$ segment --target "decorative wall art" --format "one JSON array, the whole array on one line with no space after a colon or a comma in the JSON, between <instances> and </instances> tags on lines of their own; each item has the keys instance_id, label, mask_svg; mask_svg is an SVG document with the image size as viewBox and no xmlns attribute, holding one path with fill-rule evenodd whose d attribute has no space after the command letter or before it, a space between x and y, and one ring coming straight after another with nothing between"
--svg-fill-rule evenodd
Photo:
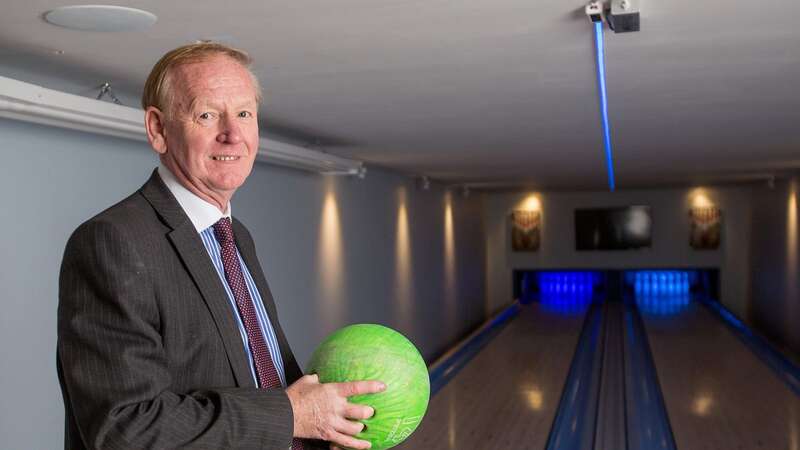
<instances>
[{"instance_id":1,"label":"decorative wall art","mask_svg":"<svg viewBox=\"0 0 800 450\"><path fill-rule=\"evenodd\" d=\"M720 209L715 206L692 207L689 212L690 220L690 246L697 250L713 250L718 249L720 243L722 226L722 213Z\"/></svg>"},{"instance_id":2,"label":"decorative wall art","mask_svg":"<svg viewBox=\"0 0 800 450\"><path fill-rule=\"evenodd\" d=\"M512 251L525 251L529 252L538 250L540 245L541 211L520 210L512 212Z\"/></svg>"}]
</instances>

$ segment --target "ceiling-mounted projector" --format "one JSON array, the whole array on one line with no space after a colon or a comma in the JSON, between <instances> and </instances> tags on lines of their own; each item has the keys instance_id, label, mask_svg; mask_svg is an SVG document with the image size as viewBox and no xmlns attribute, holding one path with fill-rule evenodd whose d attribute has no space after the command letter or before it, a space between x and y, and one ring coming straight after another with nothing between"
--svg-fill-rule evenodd
<instances>
[{"instance_id":1,"label":"ceiling-mounted projector","mask_svg":"<svg viewBox=\"0 0 800 450\"><path fill-rule=\"evenodd\" d=\"M609 9L606 16L609 27L616 33L632 32L640 30L640 19L639 0L611 0Z\"/></svg>"}]
</instances>

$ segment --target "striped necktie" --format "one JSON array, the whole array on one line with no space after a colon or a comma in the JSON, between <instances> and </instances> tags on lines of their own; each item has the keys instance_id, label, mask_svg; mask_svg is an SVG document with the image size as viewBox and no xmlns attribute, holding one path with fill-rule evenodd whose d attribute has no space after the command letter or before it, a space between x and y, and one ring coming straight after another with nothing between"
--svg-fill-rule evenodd
<instances>
[{"instance_id":1,"label":"striped necktie","mask_svg":"<svg viewBox=\"0 0 800 450\"><path fill-rule=\"evenodd\" d=\"M281 382L260 327L253 301L247 288L239 261L230 218L224 217L213 225L215 236L221 246L221 257L227 282L233 295L248 338L248 343L253 359L260 388L265 389L275 389L282 388ZM303 450L301 439L294 438L290 449L295 450Z\"/></svg>"}]
</instances>

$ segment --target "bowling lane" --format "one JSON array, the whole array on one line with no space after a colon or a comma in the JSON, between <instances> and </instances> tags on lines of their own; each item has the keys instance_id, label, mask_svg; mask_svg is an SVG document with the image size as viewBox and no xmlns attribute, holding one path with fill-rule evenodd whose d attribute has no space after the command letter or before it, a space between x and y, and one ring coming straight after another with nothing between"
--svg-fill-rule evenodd
<instances>
[{"instance_id":1,"label":"bowling lane","mask_svg":"<svg viewBox=\"0 0 800 450\"><path fill-rule=\"evenodd\" d=\"M731 330L707 308L698 302L677 298L660 301L654 298L643 304L639 301L654 360L676 443L679 449L779 449L800 450L800 398L765 364L733 334Z\"/></svg>"},{"instance_id":2,"label":"bowling lane","mask_svg":"<svg viewBox=\"0 0 800 450\"><path fill-rule=\"evenodd\" d=\"M442 389L431 400L428 412L418 429L399 449L479 449L483 450L500 449L543 449L557 409L586 311L589 307L570 308L556 302L524 305L518 315Z\"/></svg>"}]
</instances>

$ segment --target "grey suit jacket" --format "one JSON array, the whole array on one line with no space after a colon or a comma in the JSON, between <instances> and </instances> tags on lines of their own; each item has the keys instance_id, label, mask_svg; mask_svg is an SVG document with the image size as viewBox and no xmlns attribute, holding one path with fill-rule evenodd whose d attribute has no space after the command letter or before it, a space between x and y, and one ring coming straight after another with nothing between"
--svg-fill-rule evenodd
<instances>
[{"instance_id":1,"label":"grey suit jacket","mask_svg":"<svg viewBox=\"0 0 800 450\"><path fill-rule=\"evenodd\" d=\"M220 279L193 224L155 172L139 191L81 225L68 240L61 268L59 292L57 361L66 414L65 449L274 449L287 450L294 430L291 406L285 391L256 389L233 312ZM248 230L234 218L233 225L237 246L259 289L279 343L288 383L292 383L302 375L279 323L275 306Z\"/></svg>"}]
</instances>

